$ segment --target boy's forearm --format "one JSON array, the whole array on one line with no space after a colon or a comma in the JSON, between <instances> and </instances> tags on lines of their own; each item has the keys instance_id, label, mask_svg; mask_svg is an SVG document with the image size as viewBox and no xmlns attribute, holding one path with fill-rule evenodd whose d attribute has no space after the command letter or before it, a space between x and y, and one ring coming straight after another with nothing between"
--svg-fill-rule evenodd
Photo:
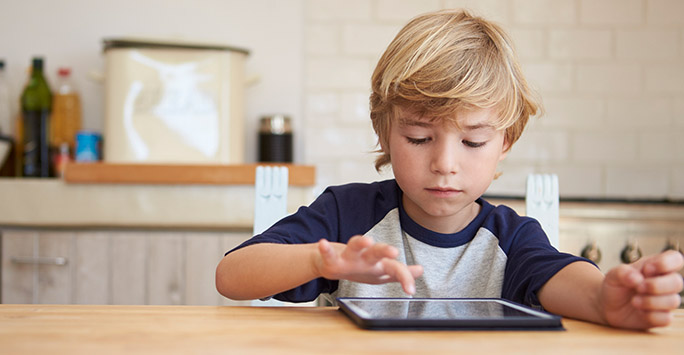
<instances>
[{"instance_id":1,"label":"boy's forearm","mask_svg":"<svg viewBox=\"0 0 684 355\"><path fill-rule=\"evenodd\" d=\"M599 300L604 275L594 266L586 262L575 262L568 265L562 269L555 275L542 287L538 293L538 297L545 310L566 317L574 318L602 324L606 324L601 308Z\"/></svg>"},{"instance_id":2,"label":"boy's forearm","mask_svg":"<svg viewBox=\"0 0 684 355\"><path fill-rule=\"evenodd\" d=\"M230 299L241 300L257 299L267 297L293 288L319 277L314 266L314 259L318 253L316 244L285 245L281 244L256 244L235 251L225 256L218 265L216 272L216 285L218 292Z\"/></svg>"}]
</instances>

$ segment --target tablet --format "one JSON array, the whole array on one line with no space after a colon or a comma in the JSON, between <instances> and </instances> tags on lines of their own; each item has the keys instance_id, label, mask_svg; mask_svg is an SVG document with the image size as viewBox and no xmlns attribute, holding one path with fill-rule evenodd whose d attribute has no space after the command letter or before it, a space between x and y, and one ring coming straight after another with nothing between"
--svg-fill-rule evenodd
<instances>
[{"instance_id":1,"label":"tablet","mask_svg":"<svg viewBox=\"0 0 684 355\"><path fill-rule=\"evenodd\" d=\"M460 298L448 299L426 298L337 298L340 309L344 313L361 328L368 329L452 329L475 330L563 330L561 317L532 309L528 307L503 299L489 298Z\"/></svg>"}]
</instances>

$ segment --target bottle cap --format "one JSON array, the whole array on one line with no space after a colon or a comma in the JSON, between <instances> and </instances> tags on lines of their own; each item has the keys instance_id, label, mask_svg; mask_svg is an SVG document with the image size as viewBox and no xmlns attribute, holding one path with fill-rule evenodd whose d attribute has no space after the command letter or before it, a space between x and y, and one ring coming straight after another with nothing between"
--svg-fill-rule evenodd
<instances>
[{"instance_id":1,"label":"bottle cap","mask_svg":"<svg viewBox=\"0 0 684 355\"><path fill-rule=\"evenodd\" d=\"M58 75L61 76L69 76L71 72L71 69L67 67L60 67L58 70Z\"/></svg>"},{"instance_id":2,"label":"bottle cap","mask_svg":"<svg viewBox=\"0 0 684 355\"><path fill-rule=\"evenodd\" d=\"M34 69L42 70L43 68L43 58L39 57L34 57L32 61L32 65Z\"/></svg>"},{"instance_id":3,"label":"bottle cap","mask_svg":"<svg viewBox=\"0 0 684 355\"><path fill-rule=\"evenodd\" d=\"M4 59L0 59L0 70L3 70L5 66L5 62Z\"/></svg>"}]
</instances>

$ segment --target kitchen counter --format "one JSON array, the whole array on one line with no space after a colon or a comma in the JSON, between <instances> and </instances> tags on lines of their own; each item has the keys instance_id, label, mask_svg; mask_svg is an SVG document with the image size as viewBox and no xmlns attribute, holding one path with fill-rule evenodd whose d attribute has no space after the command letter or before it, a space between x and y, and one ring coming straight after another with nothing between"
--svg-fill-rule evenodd
<instances>
[{"instance_id":1,"label":"kitchen counter","mask_svg":"<svg viewBox=\"0 0 684 355\"><path fill-rule=\"evenodd\" d=\"M252 236L255 204L255 164L235 165L217 165L87 164L69 164L64 179L0 179L0 301L6 303L81 304L154 304L222 305L228 303L216 292L214 277L216 265L226 252ZM289 174L287 212L291 213L314 199L315 170L313 166L287 165Z\"/></svg>"},{"instance_id":2,"label":"kitchen counter","mask_svg":"<svg viewBox=\"0 0 684 355\"><path fill-rule=\"evenodd\" d=\"M254 216L254 185L256 164L219 166L104 164L69 164L64 179L10 178L0 178L0 227L61 228L106 228L229 229L246 230L251 229ZM313 166L287 165L290 173L287 211L291 213L301 206L309 204L314 199L315 170Z\"/></svg>"},{"instance_id":3,"label":"kitchen counter","mask_svg":"<svg viewBox=\"0 0 684 355\"><path fill-rule=\"evenodd\" d=\"M4 354L182 354L269 353L318 354L445 353L600 354L614 353L627 354L681 354L684 347L684 310L676 310L674 321L670 326L643 332L616 329L569 319L562 320L566 331L372 331L359 329L334 307L272 307L150 306L6 305L0 305L0 342Z\"/></svg>"}]
</instances>

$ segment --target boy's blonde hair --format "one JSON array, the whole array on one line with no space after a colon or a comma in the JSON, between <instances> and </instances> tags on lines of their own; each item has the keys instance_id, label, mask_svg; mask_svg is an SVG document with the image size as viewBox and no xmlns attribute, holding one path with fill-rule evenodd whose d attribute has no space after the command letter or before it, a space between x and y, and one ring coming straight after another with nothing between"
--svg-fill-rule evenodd
<instances>
[{"instance_id":1,"label":"boy's blonde hair","mask_svg":"<svg viewBox=\"0 0 684 355\"><path fill-rule=\"evenodd\" d=\"M375 164L377 171L390 162L389 141L390 127L398 109L405 109L431 119L449 120L457 124L455 112L476 108L497 108L499 120L493 124L498 129L505 129L505 141L509 149L521 135L530 115L535 115L540 106L538 100L524 78L509 38L499 26L461 10L444 10L421 15L410 21L397 35L380 58L372 77L372 93L370 97L370 112L372 123L380 144L383 149Z\"/></svg>"}]
</instances>

